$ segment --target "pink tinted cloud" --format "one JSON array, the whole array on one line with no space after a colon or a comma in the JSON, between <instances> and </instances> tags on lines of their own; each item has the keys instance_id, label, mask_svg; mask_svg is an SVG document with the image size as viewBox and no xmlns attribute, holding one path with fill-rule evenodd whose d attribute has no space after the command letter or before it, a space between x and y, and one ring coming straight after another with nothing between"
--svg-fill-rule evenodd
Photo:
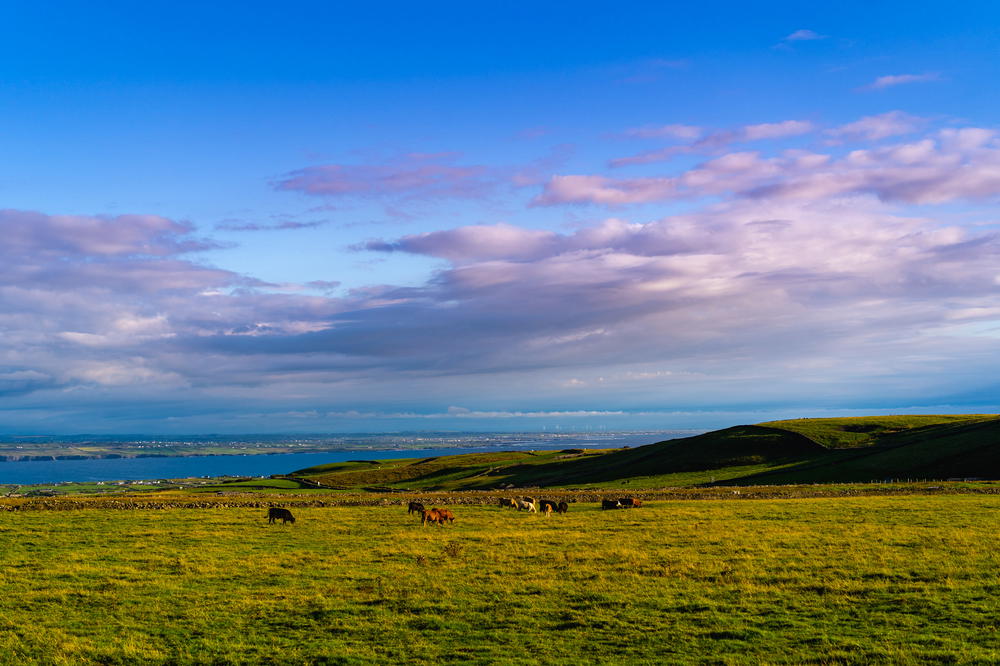
<instances>
[{"instance_id":1,"label":"pink tinted cloud","mask_svg":"<svg viewBox=\"0 0 1000 666\"><path fill-rule=\"evenodd\" d=\"M895 136L913 133L924 125L924 120L901 111L895 110L883 114L865 117L851 123L827 130L824 133L836 140L851 140L864 139L873 141Z\"/></svg>"},{"instance_id":2,"label":"pink tinted cloud","mask_svg":"<svg viewBox=\"0 0 1000 666\"><path fill-rule=\"evenodd\" d=\"M787 120L782 122L746 125L735 129L714 131L691 143L667 147L611 160L608 165L614 168L639 164L646 164L669 160L679 154L706 154L720 151L727 146L734 143L779 139L807 134L816 130L814 124L808 121L796 120ZM662 127L657 135L657 128L638 128L629 131L632 136L642 136L646 138L683 138L669 133ZM687 128L687 126L666 126L666 128L678 127ZM700 129L692 127L691 130Z\"/></svg>"},{"instance_id":3,"label":"pink tinted cloud","mask_svg":"<svg viewBox=\"0 0 1000 666\"><path fill-rule=\"evenodd\" d=\"M570 203L593 203L608 206L613 206L666 200L678 197L676 180L672 178L650 178L616 179L595 175L558 175L552 177L545 185L543 192L532 201L532 206L545 206Z\"/></svg>"},{"instance_id":4,"label":"pink tinted cloud","mask_svg":"<svg viewBox=\"0 0 1000 666\"><path fill-rule=\"evenodd\" d=\"M884 200L923 204L963 200L986 199L1000 194L1000 146L993 131L981 128L947 129L914 142L851 151L838 159L832 155L799 150L788 150L775 157L765 157L755 151L728 153L673 176L629 179L616 179L600 175L553 176L533 205L590 204L614 206L710 196L809 200L861 194L873 195ZM838 136L881 136L910 127L907 116L870 117L838 129Z\"/></svg>"},{"instance_id":5,"label":"pink tinted cloud","mask_svg":"<svg viewBox=\"0 0 1000 666\"><path fill-rule=\"evenodd\" d=\"M751 141L767 139L775 139L802 135L814 131L814 125L809 121L787 120L776 123L767 123L743 126L738 136L738 141Z\"/></svg>"},{"instance_id":6,"label":"pink tinted cloud","mask_svg":"<svg viewBox=\"0 0 1000 666\"><path fill-rule=\"evenodd\" d=\"M20 393L77 387L163 390L163 395L290 396L330 400L367 391L378 400L421 393L491 391L506 380L513 395L599 367L668 367L658 396L687 399L694 385L682 377L704 376L706 395L738 400L743 387L727 393L736 376L757 387L778 372L790 377L809 375L856 391L883 376L887 358L895 364L893 374L922 387L995 357L996 338L977 337L963 326L988 324L1000 315L998 238L905 215L886 202L928 203L993 197L1000 193L1000 148L993 130L969 127L944 130L904 143L829 155L804 151L726 153L668 177L636 179L565 175L541 195L612 206L707 194L726 196L724 201L653 221L615 217L562 233L507 224L463 226L368 243L365 250L419 253L448 263L416 286L370 285L340 298L294 292L196 262L187 251L206 247L189 225L154 216L64 217L7 210L0 219L8 235L0 246L0 392ZM306 285L315 294L337 288L334 279Z\"/></svg>"},{"instance_id":7,"label":"pink tinted cloud","mask_svg":"<svg viewBox=\"0 0 1000 666\"><path fill-rule=\"evenodd\" d=\"M335 164L308 167L291 172L275 184L276 190L297 191L316 196L340 197L347 196L403 198L423 199L480 197L493 190L497 183L491 169L482 165L462 166L453 164L453 154L412 154L388 163L373 165L357 165Z\"/></svg>"},{"instance_id":8,"label":"pink tinted cloud","mask_svg":"<svg viewBox=\"0 0 1000 666\"><path fill-rule=\"evenodd\" d=\"M781 163L778 176L749 189L744 185L742 194L754 197L812 199L858 194L872 194L883 200L922 204L938 204L958 200L984 200L1000 195L1000 147L995 140L993 132L976 128L961 130L945 130L933 138L870 150L855 150L839 160L829 162L814 169L790 167L787 163Z\"/></svg>"},{"instance_id":9,"label":"pink tinted cloud","mask_svg":"<svg viewBox=\"0 0 1000 666\"><path fill-rule=\"evenodd\" d=\"M634 128L625 131L625 135L630 137L639 138L669 139L674 140L692 141L700 137L703 133L703 129L697 126L678 124L669 124L660 126L649 126Z\"/></svg>"},{"instance_id":10,"label":"pink tinted cloud","mask_svg":"<svg viewBox=\"0 0 1000 666\"><path fill-rule=\"evenodd\" d=\"M63 216L50 216L30 211L0 210L0 225L4 230L4 242L0 247L0 255L20 255L39 253L50 256L63 255L119 256L138 255L162 256L215 248L215 243L191 237L192 228L190 224L152 215L125 215L113 217Z\"/></svg>"},{"instance_id":11,"label":"pink tinted cloud","mask_svg":"<svg viewBox=\"0 0 1000 666\"><path fill-rule=\"evenodd\" d=\"M214 228L220 231L243 231L247 232L262 231L281 231L316 228L327 223L324 221L301 222L291 221L287 221L271 224L262 224L250 222L231 221L227 221L216 224Z\"/></svg>"},{"instance_id":12,"label":"pink tinted cloud","mask_svg":"<svg viewBox=\"0 0 1000 666\"><path fill-rule=\"evenodd\" d=\"M386 252L400 251L443 258L458 263L491 259L520 260L533 258L545 254L556 238L556 233L548 231L529 230L506 224L469 226L447 231L439 231L406 236L394 242L370 241L358 248Z\"/></svg>"},{"instance_id":13,"label":"pink tinted cloud","mask_svg":"<svg viewBox=\"0 0 1000 666\"><path fill-rule=\"evenodd\" d=\"M449 358L450 367L485 373L606 363L670 363L692 369L722 362L745 368L751 359L793 363L885 353L887 348L916 350L926 340L920 331L947 325L952 316L988 318L1000 302L994 285L1000 245L991 235L976 235L921 219L897 216L875 200L852 199L815 202L744 200L643 224L615 218L566 234L539 235L528 230L503 229L504 243L492 246L486 229L464 228L388 243L398 250L448 258L453 264L422 289L394 292L398 300L382 309L369 310L317 337L325 344L371 357L408 346L413 361L431 368ZM463 331L443 344L436 338L444 331ZM373 345L375 331L387 334L390 324L399 327ZM971 303L982 303L988 309L967 311ZM484 233L482 244L467 240Z\"/></svg>"},{"instance_id":14,"label":"pink tinted cloud","mask_svg":"<svg viewBox=\"0 0 1000 666\"><path fill-rule=\"evenodd\" d=\"M19 367L10 377L46 377L46 381L8 381L8 390L20 385L19 392L79 386L119 386L144 383L171 385L196 378L199 362L188 363L183 339L265 329L278 333L310 330L334 311L336 300L272 293L268 283L203 264L189 256L192 252L219 247L194 236L192 225L150 215L92 216L54 216L32 211L0 210L0 225L5 233L0 249L0 326L7 332L0 342L0 357ZM177 366L191 366L182 373Z\"/></svg>"}]
</instances>

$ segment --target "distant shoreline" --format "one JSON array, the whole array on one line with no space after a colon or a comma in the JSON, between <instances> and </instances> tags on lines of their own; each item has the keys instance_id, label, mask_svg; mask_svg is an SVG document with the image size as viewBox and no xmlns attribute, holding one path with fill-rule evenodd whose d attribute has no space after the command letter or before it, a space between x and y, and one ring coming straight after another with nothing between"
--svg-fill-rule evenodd
<instances>
[{"instance_id":1,"label":"distant shoreline","mask_svg":"<svg viewBox=\"0 0 1000 666\"><path fill-rule=\"evenodd\" d=\"M266 449L250 450L214 451L208 452L195 450L179 452L147 453L105 453L83 454L0 454L0 462L46 462L84 460L162 458L255 456L312 453L350 452L393 452L420 451L420 448L373 448L369 447L357 448L335 447L318 449L294 449L274 450ZM506 445L495 447L499 450L513 447ZM459 450L467 447L456 446L443 448L452 448ZM610 446L606 448L620 448Z\"/></svg>"},{"instance_id":2,"label":"distant shoreline","mask_svg":"<svg viewBox=\"0 0 1000 666\"><path fill-rule=\"evenodd\" d=\"M561 447L572 448L620 448L624 446L639 446L677 437L689 436L703 431L664 430L660 431L630 431L595 433L555 433L547 432L525 433L417 433L379 434L337 437L318 436L291 441L280 441L280 436L262 436L258 438L220 439L198 441L142 439L111 441L84 438L42 442L8 441L0 443L0 462L40 462L205 457L224 457L355 452L367 454L384 451L394 454L430 449L452 449L483 448L497 450L549 449Z\"/></svg>"}]
</instances>

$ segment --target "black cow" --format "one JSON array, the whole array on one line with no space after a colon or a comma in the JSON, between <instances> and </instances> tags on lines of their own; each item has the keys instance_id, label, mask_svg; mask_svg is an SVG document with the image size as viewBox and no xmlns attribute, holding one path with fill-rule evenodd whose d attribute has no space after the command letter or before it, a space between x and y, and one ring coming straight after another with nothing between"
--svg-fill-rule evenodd
<instances>
[{"instance_id":1,"label":"black cow","mask_svg":"<svg viewBox=\"0 0 1000 666\"><path fill-rule=\"evenodd\" d=\"M602 500L602 510L617 509L623 508L618 500Z\"/></svg>"},{"instance_id":2,"label":"black cow","mask_svg":"<svg viewBox=\"0 0 1000 666\"><path fill-rule=\"evenodd\" d=\"M408 507L408 514L416 513L421 514L425 509L424 505L418 502L414 502L410 501Z\"/></svg>"},{"instance_id":3,"label":"black cow","mask_svg":"<svg viewBox=\"0 0 1000 666\"><path fill-rule=\"evenodd\" d=\"M563 514L567 513L568 509L568 504L564 501L558 502L557 509L556 508L557 513Z\"/></svg>"},{"instance_id":4,"label":"black cow","mask_svg":"<svg viewBox=\"0 0 1000 666\"><path fill-rule=\"evenodd\" d=\"M540 500L539 509L542 513L548 513L554 511L558 511L558 507L555 501L547 500L542 499L544 500Z\"/></svg>"},{"instance_id":5,"label":"black cow","mask_svg":"<svg viewBox=\"0 0 1000 666\"><path fill-rule=\"evenodd\" d=\"M294 524L295 522L295 518L289 510L284 508L271 507L268 512L268 524L274 523L278 519L282 520L283 524L290 522Z\"/></svg>"}]
</instances>

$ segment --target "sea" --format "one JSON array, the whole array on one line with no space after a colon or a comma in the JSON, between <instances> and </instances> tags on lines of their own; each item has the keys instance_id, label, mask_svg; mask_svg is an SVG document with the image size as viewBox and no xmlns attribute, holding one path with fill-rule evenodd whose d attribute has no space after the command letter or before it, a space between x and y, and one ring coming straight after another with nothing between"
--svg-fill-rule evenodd
<instances>
[{"instance_id":1,"label":"sea","mask_svg":"<svg viewBox=\"0 0 1000 666\"><path fill-rule=\"evenodd\" d=\"M603 434L598 437L563 437L555 441L544 439L525 439L493 446L428 448L344 449L319 452L267 454L157 457L0 462L0 484L44 484L66 482L127 481L205 477L238 476L259 477L288 473L317 465L354 460L375 460L399 458L415 458L513 450L555 450L571 448L616 448L649 444L681 436L677 431L656 433L633 433Z\"/></svg>"}]
</instances>

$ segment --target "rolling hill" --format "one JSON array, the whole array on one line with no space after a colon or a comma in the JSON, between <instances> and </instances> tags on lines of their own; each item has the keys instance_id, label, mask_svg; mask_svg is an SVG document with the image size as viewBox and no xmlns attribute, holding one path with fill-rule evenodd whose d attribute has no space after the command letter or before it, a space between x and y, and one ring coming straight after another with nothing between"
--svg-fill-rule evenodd
<instances>
[{"instance_id":1,"label":"rolling hill","mask_svg":"<svg viewBox=\"0 0 1000 666\"><path fill-rule=\"evenodd\" d=\"M1000 415L929 415L925 416L886 416L825 419L801 419L737 426L700 435L632 448L610 450L506 451L425 458L337 463L300 470L292 476L335 488L360 489L482 490L511 487L620 487L643 488L708 484L746 485L827 482L863 482L888 478L943 479L953 477L1000 478Z\"/></svg>"}]
</instances>

